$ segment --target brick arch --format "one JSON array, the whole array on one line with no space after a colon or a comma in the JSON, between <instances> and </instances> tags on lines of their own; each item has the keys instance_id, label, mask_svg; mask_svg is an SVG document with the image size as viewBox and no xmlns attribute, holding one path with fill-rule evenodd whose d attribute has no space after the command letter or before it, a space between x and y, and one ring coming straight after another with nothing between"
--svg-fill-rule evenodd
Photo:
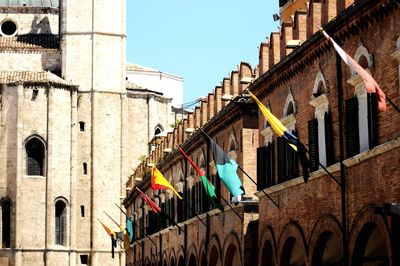
<instances>
[{"instance_id":1,"label":"brick arch","mask_svg":"<svg viewBox=\"0 0 400 266\"><path fill-rule=\"evenodd\" d=\"M258 260L258 264L261 265L266 262L264 257L263 259L264 249L268 243L269 243L271 250L272 255L272 259L270 260L274 266L277 260L276 251L276 239L274 234L273 229L271 226L267 226L263 231L258 246L260 247L259 252Z\"/></svg>"},{"instance_id":2,"label":"brick arch","mask_svg":"<svg viewBox=\"0 0 400 266\"><path fill-rule=\"evenodd\" d=\"M169 257L166 251L164 251L163 254L162 258L162 262L163 264L161 265L169 265L169 260L170 262ZM166 263L166 264L164 263L165 261Z\"/></svg>"},{"instance_id":3,"label":"brick arch","mask_svg":"<svg viewBox=\"0 0 400 266\"><path fill-rule=\"evenodd\" d=\"M333 236L339 238L341 244L342 242L342 235L341 226L339 222L336 217L330 214L326 214L319 219L312 230L309 242L308 243L309 250L308 255L309 260L311 265L316 265L314 259L315 261L317 254L322 256L328 240ZM343 255L342 245L339 245L341 255Z\"/></svg>"},{"instance_id":4,"label":"brick arch","mask_svg":"<svg viewBox=\"0 0 400 266\"><path fill-rule=\"evenodd\" d=\"M203 240L200 244L200 246L198 256L198 265L204 266L202 265L207 265L207 257L203 258L203 255L206 256L206 252L205 243Z\"/></svg>"},{"instance_id":5,"label":"brick arch","mask_svg":"<svg viewBox=\"0 0 400 266\"><path fill-rule=\"evenodd\" d=\"M276 265L282 265L282 254L284 251L285 243L286 245L289 240L292 241L290 240L296 241L293 243L299 243L300 247L301 248L304 255L305 264L307 265L307 248L305 239L304 234L302 229L296 222L292 221L285 225L281 233L279 240L277 256L278 260L279 263Z\"/></svg>"},{"instance_id":6,"label":"brick arch","mask_svg":"<svg viewBox=\"0 0 400 266\"><path fill-rule=\"evenodd\" d=\"M188 263L190 260L190 258L193 254L195 258L198 263L200 257L199 256L197 252L197 249L194 243L191 244L187 252L187 256L188 260L187 264L188 264L190 266L190 262L189 264Z\"/></svg>"},{"instance_id":7,"label":"brick arch","mask_svg":"<svg viewBox=\"0 0 400 266\"><path fill-rule=\"evenodd\" d=\"M222 265L221 246L220 241L217 235L215 233L211 238L208 247L208 253L207 251L208 256L207 261L208 265L213 266L220 266ZM217 255L218 257L216 258L213 256Z\"/></svg>"},{"instance_id":8,"label":"brick arch","mask_svg":"<svg viewBox=\"0 0 400 266\"><path fill-rule=\"evenodd\" d=\"M222 258L225 266L226 264L227 266L226 259L227 259L231 258L231 254L227 255L233 250L231 249L236 248L236 251L239 255L239 261L240 261L239 265L243 264L242 252L241 251L240 239L237 233L233 231L231 231L225 238L224 240L222 252ZM233 264L232 263L228 263L228 265L237 265L237 263Z\"/></svg>"},{"instance_id":9,"label":"brick arch","mask_svg":"<svg viewBox=\"0 0 400 266\"><path fill-rule=\"evenodd\" d=\"M179 264L180 258L184 258L185 257L184 254L185 254L184 251L184 247L182 245L178 248L180 249L176 252L176 261L178 266Z\"/></svg>"},{"instance_id":10,"label":"brick arch","mask_svg":"<svg viewBox=\"0 0 400 266\"><path fill-rule=\"evenodd\" d=\"M349 252L350 260L352 262L357 240L360 235L365 228L370 225L375 225L383 233L385 240L386 249L390 263L392 257L392 253L390 236L389 229L388 225L382 216L375 214L375 207L377 206L371 204L366 206L362 209L359 212L356 216L352 224L349 237Z\"/></svg>"}]
</instances>

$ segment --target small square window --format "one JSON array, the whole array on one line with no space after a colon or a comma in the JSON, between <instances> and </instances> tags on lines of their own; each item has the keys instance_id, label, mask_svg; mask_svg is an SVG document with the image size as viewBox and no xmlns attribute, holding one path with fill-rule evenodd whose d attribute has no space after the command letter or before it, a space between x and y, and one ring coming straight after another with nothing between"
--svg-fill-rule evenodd
<instances>
[{"instance_id":1,"label":"small square window","mask_svg":"<svg viewBox=\"0 0 400 266\"><path fill-rule=\"evenodd\" d=\"M89 256L87 255L80 255L81 265L88 265L88 260Z\"/></svg>"},{"instance_id":2,"label":"small square window","mask_svg":"<svg viewBox=\"0 0 400 266\"><path fill-rule=\"evenodd\" d=\"M84 132L85 130L85 122L81 121L80 123L79 121L79 127L81 132Z\"/></svg>"}]
</instances>

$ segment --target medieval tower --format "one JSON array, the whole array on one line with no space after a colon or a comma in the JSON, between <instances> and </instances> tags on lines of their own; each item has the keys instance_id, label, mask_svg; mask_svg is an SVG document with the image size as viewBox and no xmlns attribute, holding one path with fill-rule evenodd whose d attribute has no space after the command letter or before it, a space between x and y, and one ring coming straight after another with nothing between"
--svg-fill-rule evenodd
<instances>
[{"instance_id":1,"label":"medieval tower","mask_svg":"<svg viewBox=\"0 0 400 266\"><path fill-rule=\"evenodd\" d=\"M7 1L0 1L0 172L1 233L0 265L124 265L124 254L117 249L115 259L111 258L110 239L98 221L100 219L115 230L116 226L104 215L104 210L119 223L124 223L125 218L115 205L120 203L124 190L123 184L133 159L126 155L129 146L124 144L129 123L128 118L137 116L129 114L128 102L133 105L134 98L128 96L125 84L126 71L125 60L125 0L109 1L104 0L82 1L75 0L61 1L56 0L42 1Z\"/></svg>"}]
</instances>

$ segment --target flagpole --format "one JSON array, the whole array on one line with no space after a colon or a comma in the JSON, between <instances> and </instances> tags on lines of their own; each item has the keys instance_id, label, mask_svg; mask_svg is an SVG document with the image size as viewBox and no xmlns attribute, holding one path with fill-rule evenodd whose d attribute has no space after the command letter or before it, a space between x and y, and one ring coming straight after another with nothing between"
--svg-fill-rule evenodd
<instances>
[{"instance_id":1,"label":"flagpole","mask_svg":"<svg viewBox=\"0 0 400 266\"><path fill-rule=\"evenodd\" d=\"M268 200L269 198L271 202L278 208L279 208L279 193L278 196L278 203L276 203L262 188L261 191L266 197L267 195ZM257 183L238 165L238 169L242 171L257 187Z\"/></svg>"},{"instance_id":2,"label":"flagpole","mask_svg":"<svg viewBox=\"0 0 400 266\"><path fill-rule=\"evenodd\" d=\"M223 200L230 208L241 220L242 222L243 220L243 218L237 213L235 209L233 209L233 208L225 198L221 195L221 197Z\"/></svg>"},{"instance_id":3,"label":"flagpole","mask_svg":"<svg viewBox=\"0 0 400 266\"><path fill-rule=\"evenodd\" d=\"M189 210L194 213L195 216L205 227L206 225L198 215L193 209L193 208L190 207L184 199L182 199L182 201Z\"/></svg>"},{"instance_id":4,"label":"flagpole","mask_svg":"<svg viewBox=\"0 0 400 266\"><path fill-rule=\"evenodd\" d=\"M120 209L122 213L126 215L126 217L132 221L132 222L144 235L145 236L155 245L156 248L157 246L153 240L145 233L144 229L143 229L139 226L120 208L119 205L118 205L115 203L116 206Z\"/></svg>"},{"instance_id":5,"label":"flagpole","mask_svg":"<svg viewBox=\"0 0 400 266\"><path fill-rule=\"evenodd\" d=\"M343 95L342 74L341 60L340 55L336 52L336 73L338 93L338 108L339 136L340 158L340 174L341 180L340 184L341 196L342 235L342 246L343 252L344 266L347 266L349 263L348 259L349 257L348 253L347 234L347 219L346 214L347 216L346 199L346 185L345 168L343 163L344 159L344 150L343 127L343 103L342 99Z\"/></svg>"}]
</instances>

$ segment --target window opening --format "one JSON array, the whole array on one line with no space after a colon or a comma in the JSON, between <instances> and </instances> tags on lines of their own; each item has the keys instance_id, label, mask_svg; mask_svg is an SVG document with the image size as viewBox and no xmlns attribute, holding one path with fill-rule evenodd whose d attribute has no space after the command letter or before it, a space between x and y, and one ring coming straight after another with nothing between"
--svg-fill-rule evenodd
<instances>
[{"instance_id":1,"label":"window opening","mask_svg":"<svg viewBox=\"0 0 400 266\"><path fill-rule=\"evenodd\" d=\"M36 138L32 138L26 143L27 165L27 175L31 175L42 176L44 175L44 168L43 170L44 162L44 157L45 153L43 144L40 140Z\"/></svg>"}]
</instances>

